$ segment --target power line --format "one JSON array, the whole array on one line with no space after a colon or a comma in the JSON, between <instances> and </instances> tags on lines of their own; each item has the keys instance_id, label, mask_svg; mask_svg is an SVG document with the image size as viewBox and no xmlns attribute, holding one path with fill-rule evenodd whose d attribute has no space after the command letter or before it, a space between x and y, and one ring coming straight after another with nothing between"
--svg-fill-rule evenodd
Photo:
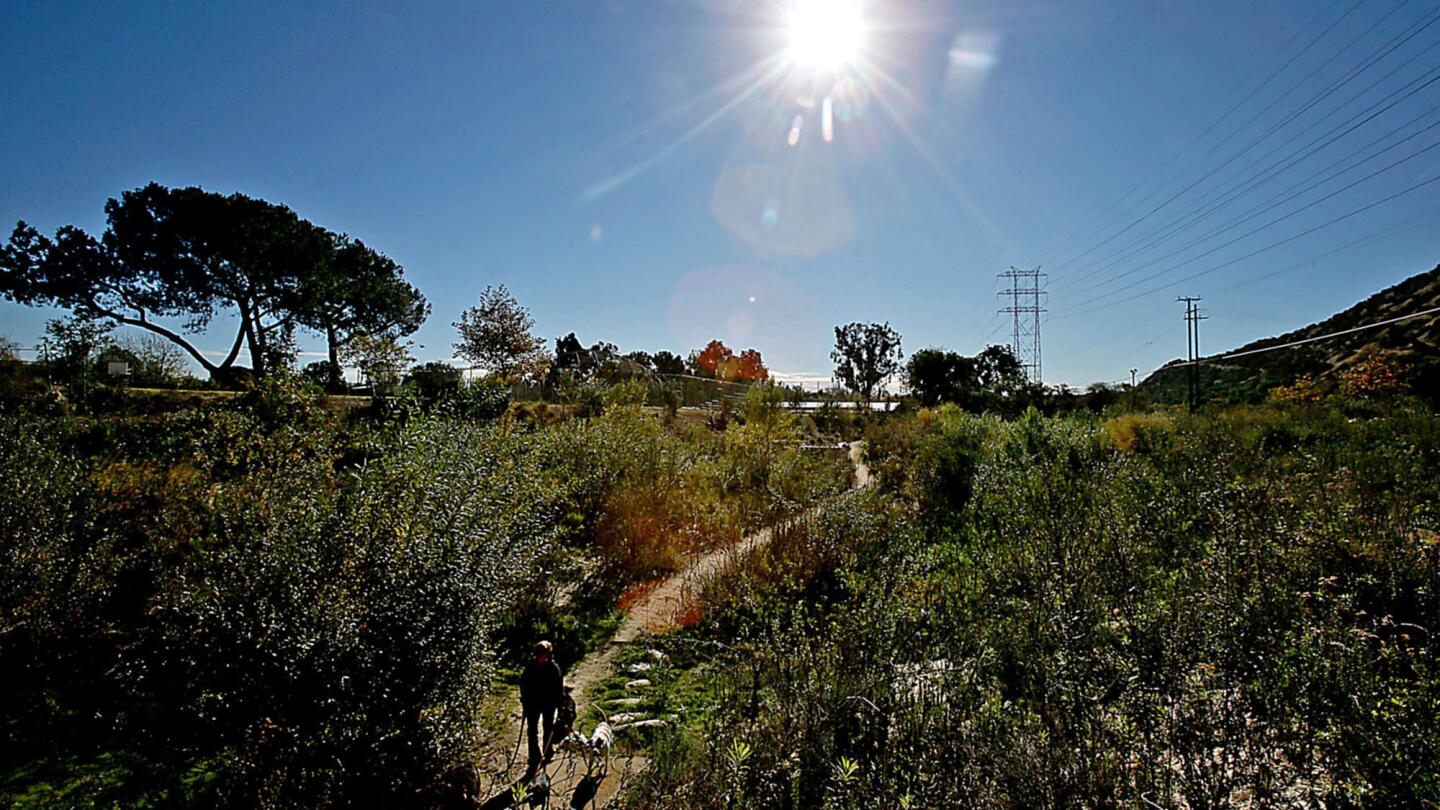
<instances>
[{"instance_id":1,"label":"power line","mask_svg":"<svg viewBox=\"0 0 1440 810\"><path fill-rule=\"evenodd\" d=\"M1197 137L1191 141L1191 145L1199 143L1221 123L1242 106L1250 101L1254 96L1293 64L1297 60L1317 44L1341 23L1359 8L1364 0L1358 0L1353 5L1309 42L1299 51L1268 77L1250 93L1238 103L1230 108ZM1238 127L1193 161L1189 162L1179 175L1204 161L1256 120L1278 104L1278 100L1273 101L1254 116ZM1108 237L1089 249L1071 258L1069 262L1077 262L1082 258L1123 233L1150 215L1157 208L1144 215L1138 220L1119 232ZM1125 195L1122 200L1127 197L1159 173L1158 169ZM1329 12L1333 5L1314 19L1302 31L1306 30L1320 18ZM1142 204L1162 189L1158 188L1140 200L1137 204ZM1091 235L1103 232L1105 228L1092 230ZM1345 50L1354 45L1353 41L1340 49ZM1170 202L1168 200L1158 207L1162 208ZM1068 247L1061 253L1072 249ZM1125 210L1133 210L1133 207Z\"/></svg>"},{"instance_id":2,"label":"power line","mask_svg":"<svg viewBox=\"0 0 1440 810\"><path fill-rule=\"evenodd\" d=\"M1402 233L1426 226L1433 226L1432 219L1440 216L1440 207L1433 207L1418 215L1351 241L1327 251L1307 257L1277 270L1257 276L1250 276L1228 285L1212 289L1212 293L1228 290L1277 276L1303 267L1312 263L1318 259L1325 258Z\"/></svg>"},{"instance_id":3,"label":"power line","mask_svg":"<svg viewBox=\"0 0 1440 810\"><path fill-rule=\"evenodd\" d=\"M1228 207L1248 193L1321 151L1428 87L1440 78L1440 63L1390 94L1265 168L1259 176L1224 189L1217 189L1181 214L1132 241L1109 256L1080 268L1093 267L1089 272L1061 281L1060 287L1072 286L1144 253L1187 230L1215 213ZM1313 178L1439 109L1433 109L1392 130L1385 135L1333 162L1305 179ZM1260 159L1273 155L1280 148L1317 126L1319 122L1298 133ZM1136 272L1132 270L1098 283L1102 285ZM1372 85L1336 108L1341 109L1369 90ZM1433 73L1438 75L1411 89L1406 89ZM1216 194L1224 195L1220 202L1213 202ZM1186 248L1182 247L1162 258L1167 258ZM1440 45L1438 41L1427 48L1426 52ZM1398 69L1380 80L1388 79ZM1380 151L1388 151L1399 143Z\"/></svg>"},{"instance_id":4,"label":"power line","mask_svg":"<svg viewBox=\"0 0 1440 810\"><path fill-rule=\"evenodd\" d=\"M1199 143L1230 116L1253 98L1298 59L1306 53L1337 25L1357 9L1364 0L1357 0L1348 11L1293 55L1283 64L1247 93L1242 99L1231 106L1198 135L1190 139L1180 151L1162 161L1144 178L1138 182L1112 203L1099 211L1042 256L1042 262L1055 258L1071 249L1074 243L1080 242L1080 233L1086 232L1085 240L1104 229L1091 228L1170 166L1170 162L1180 157ZM1320 12L1275 51L1277 55L1284 52L1307 31L1345 0L1337 0ZM1240 89L1243 83L1230 91L1229 95ZM1204 155L1195 161L1204 160Z\"/></svg>"},{"instance_id":5,"label":"power line","mask_svg":"<svg viewBox=\"0 0 1440 810\"><path fill-rule=\"evenodd\" d=\"M1298 346L1366 330L1380 327L1431 314L1440 313L1440 306L1429 309L1369 324L1359 326L1319 336L1302 339L1278 345L1230 353L1200 360L1209 363Z\"/></svg>"},{"instance_id":6,"label":"power line","mask_svg":"<svg viewBox=\"0 0 1440 810\"><path fill-rule=\"evenodd\" d=\"M987 319L979 324L979 327L970 331L962 343L976 338L976 336L980 336L978 339L982 342L994 336L1004 325L999 312L992 311ZM984 332L985 328L992 323L996 324L987 331L989 332Z\"/></svg>"},{"instance_id":7,"label":"power line","mask_svg":"<svg viewBox=\"0 0 1440 810\"><path fill-rule=\"evenodd\" d=\"M1440 46L1440 41L1436 41L1417 52L1400 64L1339 104L1329 113L1292 135L1246 166L1246 171L1254 167L1300 137L1316 128L1333 114L1343 110L1356 100L1360 99L1429 52ZM1348 122L1355 121L1396 96L1436 69L1431 68L1372 104L1294 151L1286 158L1271 165L1262 179L1268 179L1276 166L1281 167L1275 171L1282 172L1299 160L1289 159L1345 127ZM1299 158L1309 157L1355 129L1358 125L1349 128ZM1206 202L1223 192L1218 189L1207 192L1201 203ZM1377 116L1368 116L1358 123L1362 124ZM1395 105L1391 104L1378 112L1383 113ZM1402 101L1415 93L1411 92L1401 97ZM1436 22L1440 17L1431 20L1429 24Z\"/></svg>"},{"instance_id":8,"label":"power line","mask_svg":"<svg viewBox=\"0 0 1440 810\"><path fill-rule=\"evenodd\" d=\"M1269 251L1275 248L1304 237L1439 181L1440 175L1414 184L1374 202L1353 210L1320 224L1235 258L1161 286L1087 309L1065 313L1071 315L1083 314L1127 302L1208 274ZM1310 204L1220 246L1204 255L1239 241L1258 231L1335 195L1333 193ZM1109 296L1151 280L1179 266L1179 265L1146 277L1111 293L1097 297L1081 304L1097 302ZM1439 142L1426 149L1434 148Z\"/></svg>"},{"instance_id":9,"label":"power line","mask_svg":"<svg viewBox=\"0 0 1440 810\"><path fill-rule=\"evenodd\" d=\"M968 314L964 322L970 326L965 329L961 337L964 341L979 334L994 320L998 317L998 313L992 311L986 319L980 321L979 317L988 305L988 300L977 296L976 305Z\"/></svg>"},{"instance_id":10,"label":"power line","mask_svg":"<svg viewBox=\"0 0 1440 810\"><path fill-rule=\"evenodd\" d=\"M1373 154L1331 173L1327 176L1296 191L1298 186L1335 166L1337 162L1289 187L1275 196L1247 210L1228 221L1153 261L1161 261L1175 256L1210 239L1244 223L1257 215L1266 213L1302 196L1306 193L1334 180L1415 138L1440 126L1440 118L1423 128ZM1341 159L1345 160L1393 135L1398 128ZM1404 163L1428 150L1421 150L1395 164ZM1440 110L1438 106L1425 113L1424 117ZM1379 172L1364 179L1377 176ZM1379 171L1387 171L1391 166Z\"/></svg>"},{"instance_id":11,"label":"power line","mask_svg":"<svg viewBox=\"0 0 1440 810\"><path fill-rule=\"evenodd\" d=\"M998 324L987 334L979 341L981 344L985 344L988 340L1000 331L1004 326L1003 322ZM996 313L997 317L1000 313Z\"/></svg>"},{"instance_id":12,"label":"power line","mask_svg":"<svg viewBox=\"0 0 1440 810\"><path fill-rule=\"evenodd\" d=\"M1211 363L1303 345L1379 327L1385 326L1423 316L1440 313L1440 307L1432 308L1382 321L1363 325L1323 335L1293 341L1282 344L1255 349L1229 353L1209 358L1198 358L1195 363Z\"/></svg>"},{"instance_id":13,"label":"power line","mask_svg":"<svg viewBox=\"0 0 1440 810\"><path fill-rule=\"evenodd\" d=\"M1277 127L1273 126L1268 131L1246 145L1199 178L1175 193L1121 229L1071 260L1075 262L1137 226L1182 196L1208 180L1231 163L1238 159L1275 131ZM1324 68L1335 62L1347 50L1353 47L1366 37L1378 26L1410 1L1406 1L1385 15L1368 29L1337 51L1327 60L1289 88L1280 98L1286 97L1297 90ZM1278 98L1258 112L1199 159L1203 161L1232 138L1280 104ZM1293 115L1282 122L1281 127L1293 119ZM1351 76L1344 79L1342 83L1350 81Z\"/></svg>"},{"instance_id":14,"label":"power line","mask_svg":"<svg viewBox=\"0 0 1440 810\"><path fill-rule=\"evenodd\" d=\"M1129 284L1082 302L1077 306L1085 306L1132 288L1219 251L1307 210L1424 154L1440 146L1440 139L1428 146L1389 164L1347 185L1314 200L1230 240Z\"/></svg>"},{"instance_id":15,"label":"power line","mask_svg":"<svg viewBox=\"0 0 1440 810\"><path fill-rule=\"evenodd\" d=\"M1107 256L1083 264L1078 269L1095 268L1078 276L1062 279L1058 287L1077 284L1125 260L1139 255L1191 227L1211 214L1226 207L1245 194L1327 147L1427 87L1431 81L1405 92L1411 85L1440 70L1437 65L1368 107L1267 167L1260 177L1249 181L1237 177L1203 194L1195 204L1168 221L1133 239ZM1371 67L1398 47L1440 20L1439 13L1411 26L1416 30L1397 36L1369 58L1321 93L1313 97L1279 124L1275 125L1202 178L1174 195L1173 199L1182 195L1216 174L1225 166L1297 118L1297 114L1307 110ZM1336 107L1332 112L1299 131L1245 168L1250 169L1298 138L1318 127L1327 118L1345 107L1394 75L1440 43L1435 42ZM1216 196L1230 195L1221 202L1206 208ZM1401 97L1387 105L1387 101L1402 93Z\"/></svg>"},{"instance_id":16,"label":"power line","mask_svg":"<svg viewBox=\"0 0 1440 810\"><path fill-rule=\"evenodd\" d=\"M1369 57L1353 67L1340 79L1334 82L1322 92L1312 97L1294 111L1279 122L1273 125L1243 149L1242 153L1261 142L1293 121L1378 63L1399 48L1440 20L1440 12L1427 20L1423 17L1412 26L1413 30L1398 34ZM1406 1L1385 16L1363 34L1361 38L1367 35L1397 11L1410 1ZM1315 75L1318 70L1309 75Z\"/></svg>"}]
</instances>

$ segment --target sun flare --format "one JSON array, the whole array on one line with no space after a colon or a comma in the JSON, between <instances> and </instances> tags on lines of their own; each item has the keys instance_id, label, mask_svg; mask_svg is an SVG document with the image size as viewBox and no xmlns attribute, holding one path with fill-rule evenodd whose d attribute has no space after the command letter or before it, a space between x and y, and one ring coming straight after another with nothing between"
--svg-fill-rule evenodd
<instances>
[{"instance_id":1,"label":"sun flare","mask_svg":"<svg viewBox=\"0 0 1440 810\"><path fill-rule=\"evenodd\" d=\"M859 0L795 0L788 17L789 48L788 57L795 64L818 72L835 71L848 65L859 56L863 44L865 29Z\"/></svg>"}]
</instances>

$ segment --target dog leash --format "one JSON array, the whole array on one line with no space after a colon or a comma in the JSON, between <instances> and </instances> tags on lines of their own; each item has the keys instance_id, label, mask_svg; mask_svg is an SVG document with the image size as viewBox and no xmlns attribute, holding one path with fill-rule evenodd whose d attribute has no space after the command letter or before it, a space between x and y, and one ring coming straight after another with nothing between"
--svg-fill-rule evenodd
<instances>
[{"instance_id":1,"label":"dog leash","mask_svg":"<svg viewBox=\"0 0 1440 810\"><path fill-rule=\"evenodd\" d=\"M526 732L527 718L525 718L522 711L515 747L511 755L507 764L507 772L511 770L518 761L521 744Z\"/></svg>"}]
</instances>

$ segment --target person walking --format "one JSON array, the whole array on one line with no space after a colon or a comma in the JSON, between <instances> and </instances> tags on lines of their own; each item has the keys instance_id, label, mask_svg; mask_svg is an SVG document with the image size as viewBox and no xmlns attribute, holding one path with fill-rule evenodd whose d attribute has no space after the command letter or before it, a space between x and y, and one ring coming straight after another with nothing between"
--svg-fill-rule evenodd
<instances>
[{"instance_id":1,"label":"person walking","mask_svg":"<svg viewBox=\"0 0 1440 810\"><path fill-rule=\"evenodd\" d=\"M533 648L534 657L525 667L520 680L520 696L528 737L528 762L525 779L529 780L534 778L541 764L550 762L552 755L552 737L556 711L564 699L563 677L560 668L553 658L553 645L548 640L537 641ZM543 725L544 738L543 749L538 735Z\"/></svg>"}]
</instances>

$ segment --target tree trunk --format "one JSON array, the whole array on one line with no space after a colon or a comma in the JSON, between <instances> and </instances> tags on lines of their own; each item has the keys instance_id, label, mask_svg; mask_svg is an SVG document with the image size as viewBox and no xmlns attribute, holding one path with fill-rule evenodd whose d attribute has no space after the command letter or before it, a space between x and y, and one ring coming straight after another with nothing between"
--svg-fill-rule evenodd
<instances>
[{"instance_id":1,"label":"tree trunk","mask_svg":"<svg viewBox=\"0 0 1440 810\"><path fill-rule=\"evenodd\" d=\"M238 329L231 349L224 360L219 367L222 370L227 370L233 366L243 345L245 333L243 327Z\"/></svg>"},{"instance_id":2,"label":"tree trunk","mask_svg":"<svg viewBox=\"0 0 1440 810\"><path fill-rule=\"evenodd\" d=\"M251 367L256 379L262 378L265 374L265 362L263 340L259 326L255 319L255 315L251 303L247 301L240 301L240 310L251 357Z\"/></svg>"},{"instance_id":3,"label":"tree trunk","mask_svg":"<svg viewBox=\"0 0 1440 810\"><path fill-rule=\"evenodd\" d=\"M339 340L337 332L333 324L326 324L326 334L328 347L329 369L329 381L328 386L331 392L339 393L342 389L341 369L338 358L339 346Z\"/></svg>"},{"instance_id":4,"label":"tree trunk","mask_svg":"<svg viewBox=\"0 0 1440 810\"><path fill-rule=\"evenodd\" d=\"M209 373L213 375L222 368L207 359L201 352L175 332L144 319L131 318L114 312L102 311L104 315L122 324L134 326L145 329L168 339L183 349Z\"/></svg>"},{"instance_id":5,"label":"tree trunk","mask_svg":"<svg viewBox=\"0 0 1440 810\"><path fill-rule=\"evenodd\" d=\"M212 378L227 384L234 384L235 380L230 371L237 359L248 333L244 325L238 329L230 350L222 361L218 364L211 361L191 343L175 331L149 320L144 310L137 310L136 316L129 316L102 306L93 299L77 307L96 315L113 320L121 324L140 328L169 340L190 355Z\"/></svg>"},{"instance_id":6,"label":"tree trunk","mask_svg":"<svg viewBox=\"0 0 1440 810\"><path fill-rule=\"evenodd\" d=\"M213 376L231 363L235 354L233 349L225 363L218 366L207 359L196 347L172 330L150 321L143 310L137 310L137 317L130 317L116 311L105 308L92 299L80 307L102 317L111 319L124 325L129 325L144 329L167 339L184 350L209 373Z\"/></svg>"}]
</instances>

